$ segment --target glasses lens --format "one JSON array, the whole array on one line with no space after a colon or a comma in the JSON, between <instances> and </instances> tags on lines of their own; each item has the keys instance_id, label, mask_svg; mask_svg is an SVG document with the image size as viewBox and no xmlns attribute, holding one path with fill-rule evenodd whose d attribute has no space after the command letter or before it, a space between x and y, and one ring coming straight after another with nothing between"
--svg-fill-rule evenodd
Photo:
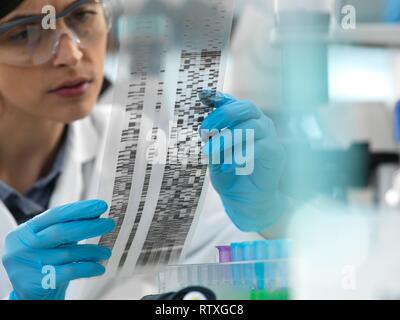
<instances>
[{"instance_id":1,"label":"glasses lens","mask_svg":"<svg viewBox=\"0 0 400 320\"><path fill-rule=\"evenodd\" d=\"M48 62L53 56L55 47L58 43L60 34L65 34L60 29L67 27L74 35L79 40L74 43L78 43L81 48L96 42L100 36L107 32L107 20L105 11L100 1L92 0L94 1L84 1L71 12L67 13L69 9L66 9L67 16L61 12L59 20L63 20L63 24L57 22L57 30L50 30L44 29L40 21L34 23L22 24L6 32L0 33L0 62L15 65L25 66L42 64Z\"/></svg>"},{"instance_id":2,"label":"glasses lens","mask_svg":"<svg viewBox=\"0 0 400 320\"><path fill-rule=\"evenodd\" d=\"M8 62L14 64L27 64L31 59L34 52L41 46L44 39L42 29L40 23L29 23L20 25L12 29L0 34L0 61Z\"/></svg>"},{"instance_id":3,"label":"glasses lens","mask_svg":"<svg viewBox=\"0 0 400 320\"><path fill-rule=\"evenodd\" d=\"M102 5L96 1L92 1L87 3L80 6L65 18L65 21L68 27L75 32L75 34L81 39L83 46L87 42L93 42L97 41L99 35L103 33L107 30L107 23Z\"/></svg>"}]
</instances>

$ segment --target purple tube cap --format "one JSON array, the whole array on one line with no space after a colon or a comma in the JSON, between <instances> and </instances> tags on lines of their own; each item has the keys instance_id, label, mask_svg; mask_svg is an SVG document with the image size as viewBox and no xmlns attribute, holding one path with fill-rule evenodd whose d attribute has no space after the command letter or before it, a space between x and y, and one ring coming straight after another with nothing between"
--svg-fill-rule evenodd
<instances>
[{"instance_id":1,"label":"purple tube cap","mask_svg":"<svg viewBox=\"0 0 400 320\"><path fill-rule=\"evenodd\" d=\"M219 263L228 263L232 261L231 247L229 246L217 246L216 248L218 249L219 255Z\"/></svg>"}]
</instances>

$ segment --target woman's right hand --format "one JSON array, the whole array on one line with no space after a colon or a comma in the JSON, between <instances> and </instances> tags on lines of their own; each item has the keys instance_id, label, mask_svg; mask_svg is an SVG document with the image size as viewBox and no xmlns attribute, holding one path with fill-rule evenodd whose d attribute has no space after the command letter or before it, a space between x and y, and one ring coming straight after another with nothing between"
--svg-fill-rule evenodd
<instances>
[{"instance_id":1,"label":"woman's right hand","mask_svg":"<svg viewBox=\"0 0 400 320\"><path fill-rule=\"evenodd\" d=\"M115 228L115 222L111 219L98 218L107 210L107 204L100 200L88 200L74 203L51 209L23 224L7 235L5 242L5 252L2 260L14 290L10 295L10 299L36 300L51 299L64 299L66 290L70 282L76 279L93 277L101 275L105 272L105 268L99 262L110 259L111 253L110 249L96 245L78 244L79 241L107 234Z\"/></svg>"}]
</instances>

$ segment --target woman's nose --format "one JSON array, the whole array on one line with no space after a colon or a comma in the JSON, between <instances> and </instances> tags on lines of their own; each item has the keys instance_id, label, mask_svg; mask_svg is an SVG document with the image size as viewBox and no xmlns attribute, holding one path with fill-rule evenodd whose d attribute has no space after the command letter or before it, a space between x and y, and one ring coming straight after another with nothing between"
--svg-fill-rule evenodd
<instances>
[{"instance_id":1,"label":"woman's nose","mask_svg":"<svg viewBox=\"0 0 400 320\"><path fill-rule=\"evenodd\" d=\"M53 61L54 66L74 66L79 63L83 56L83 54L79 47L79 40L74 40L71 36L67 34L63 34L59 40L58 46L55 50L55 55Z\"/></svg>"}]
</instances>

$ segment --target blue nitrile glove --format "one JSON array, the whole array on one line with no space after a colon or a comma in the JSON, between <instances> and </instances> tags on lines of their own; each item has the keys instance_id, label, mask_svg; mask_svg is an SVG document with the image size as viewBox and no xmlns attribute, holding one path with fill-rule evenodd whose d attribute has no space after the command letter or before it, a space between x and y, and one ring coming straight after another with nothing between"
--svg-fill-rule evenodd
<instances>
[{"instance_id":1,"label":"blue nitrile glove","mask_svg":"<svg viewBox=\"0 0 400 320\"><path fill-rule=\"evenodd\" d=\"M210 174L212 183L221 198L227 213L235 225L243 231L252 232L260 232L265 231L275 224L288 205L288 199L279 192L279 183L284 169L285 157L285 152L278 139L273 122L257 107L249 101L239 101L231 96L213 91L202 91L199 96L203 103L216 108L202 123L200 133L204 141L208 141L202 152L208 155L210 163ZM213 155L221 154L221 159L225 160L223 155L226 149L230 153L239 150L238 145L246 142L249 146L253 145L254 153L248 155L244 152L247 148L243 147L243 154L249 157L249 164L253 159L254 168L250 167L240 174L240 169L244 169L245 165L239 163L233 158L232 164L215 164L212 159ZM234 130L246 131L248 129L254 133L254 139L244 142L247 136L241 134L238 139L233 138L231 142L225 142L221 139L218 145L215 140L226 134L226 130L230 130L234 138ZM208 131L213 129L222 130L221 135L210 138Z\"/></svg>"},{"instance_id":2,"label":"blue nitrile glove","mask_svg":"<svg viewBox=\"0 0 400 320\"><path fill-rule=\"evenodd\" d=\"M111 252L108 248L92 245L77 244L79 241L103 235L112 231L116 223L111 219L102 219L98 217L107 210L107 204L99 200L90 200L73 203L49 210L18 227L6 237L3 263L13 287L13 291L10 295L10 299L22 300L64 299L66 290L70 282L75 279L86 278L102 275L106 270L99 262L109 259ZM52 272L55 277L51 278Z\"/></svg>"}]
</instances>

